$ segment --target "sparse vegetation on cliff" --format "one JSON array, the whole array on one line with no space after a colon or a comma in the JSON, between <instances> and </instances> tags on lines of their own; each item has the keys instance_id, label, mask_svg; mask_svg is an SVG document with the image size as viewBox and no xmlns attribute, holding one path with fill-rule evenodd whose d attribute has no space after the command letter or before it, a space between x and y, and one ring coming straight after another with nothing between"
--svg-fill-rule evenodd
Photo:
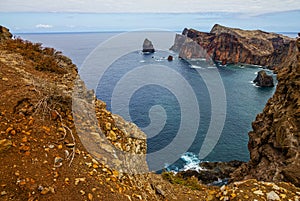
<instances>
[{"instance_id":1,"label":"sparse vegetation on cliff","mask_svg":"<svg viewBox=\"0 0 300 201\"><path fill-rule=\"evenodd\" d=\"M61 54L61 52L56 51L54 48L42 47L42 44L38 43L33 43L29 41L23 40L20 38L16 38L18 39L10 40L6 40L3 42L3 46L4 50L13 50L13 52L18 53L24 57L30 59L34 65L35 69L42 71L46 71L58 73L62 74L66 73L66 71L63 67L59 66L56 56Z\"/></svg>"},{"instance_id":2,"label":"sparse vegetation on cliff","mask_svg":"<svg viewBox=\"0 0 300 201\"><path fill-rule=\"evenodd\" d=\"M274 183L252 180L246 180L235 182L220 188L203 185L194 178L187 179L177 178L169 173L164 173L163 176L152 173L138 174L129 174L114 169L104 162L97 159L105 155L96 155L87 151L79 137L74 124L74 118L72 114L72 97L74 82L78 76L76 66L67 58L53 49L19 39L11 39L5 36L5 40L1 39L0 47L0 161L1 176L0 183L0 200L26 200L30 201L45 200L118 200L122 201L151 200L262 200L270 199L277 200L297 200L300 196L300 190L290 183L278 182ZM112 120L113 114L106 110L104 102L95 99L91 91L86 91L82 82L82 94L90 98L86 103L95 108L97 119L100 127L111 144L123 151L134 153L145 153L146 149L145 139L132 139L131 131L137 131L136 127L120 117L116 117ZM281 85L283 92L289 92L287 96L282 95L278 100L293 100L292 108L286 101L285 107L292 109L287 113L292 112L299 99L297 93L292 93L292 88L299 84L295 78L289 82L282 77L287 87ZM289 75L290 71L289 67L283 74ZM281 145L286 145L284 140L280 140ZM134 164L127 167L139 167ZM262 125L260 121L254 125ZM284 139L283 135L277 139ZM275 127L279 129L288 127ZM129 164L133 161L125 161ZM89 138L90 133L86 133ZM117 158L120 163L121 158Z\"/></svg>"}]
</instances>

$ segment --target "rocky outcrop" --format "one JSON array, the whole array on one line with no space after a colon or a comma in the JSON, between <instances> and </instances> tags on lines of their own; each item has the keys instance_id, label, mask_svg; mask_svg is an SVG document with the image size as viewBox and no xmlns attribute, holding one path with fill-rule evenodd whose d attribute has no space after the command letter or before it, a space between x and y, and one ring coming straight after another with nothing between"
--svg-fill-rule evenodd
<instances>
[{"instance_id":1,"label":"rocky outcrop","mask_svg":"<svg viewBox=\"0 0 300 201\"><path fill-rule=\"evenodd\" d=\"M273 77L269 75L267 75L266 71L262 70L258 72L257 76L254 80L253 82L256 83L257 86L264 87L274 87L274 84Z\"/></svg>"},{"instance_id":2,"label":"rocky outcrop","mask_svg":"<svg viewBox=\"0 0 300 201\"><path fill-rule=\"evenodd\" d=\"M228 181L230 177L230 174L234 172L237 168L241 166L245 162L237 161L231 161L229 162L203 162L199 164L202 169L203 170L198 171L194 170L189 170L180 172L177 174L181 176L184 178L188 178L193 176L197 178L201 183L206 184L213 184L218 185L218 182L222 185Z\"/></svg>"},{"instance_id":3,"label":"rocky outcrop","mask_svg":"<svg viewBox=\"0 0 300 201\"><path fill-rule=\"evenodd\" d=\"M266 66L272 69L276 67L282 67L282 62L289 57L289 53L292 53L295 49L295 40L286 36L280 34L270 33L258 30L243 30L235 28L229 28L216 24L209 33L199 31L192 29L184 29L181 36L177 33L174 44L170 49L179 53L179 57L186 59L203 58L211 57L215 61L220 61L223 63L244 63L256 65Z\"/></svg>"},{"instance_id":4,"label":"rocky outcrop","mask_svg":"<svg viewBox=\"0 0 300 201\"><path fill-rule=\"evenodd\" d=\"M151 41L146 38L143 43L143 48L142 52L147 53L154 53L155 51L154 47Z\"/></svg>"},{"instance_id":5,"label":"rocky outcrop","mask_svg":"<svg viewBox=\"0 0 300 201\"><path fill-rule=\"evenodd\" d=\"M208 54L207 55L207 50L201 45L199 45L197 41L193 40L194 39L190 37L193 37L202 38L202 36L207 36L206 33L198 32L199 35L193 35L195 34L194 32L190 33L186 33L188 32L186 28L183 32L184 35L182 35L176 34L175 41L174 45L169 49L171 50L179 53L179 57L185 59L192 59L205 58Z\"/></svg>"},{"instance_id":6,"label":"rocky outcrop","mask_svg":"<svg viewBox=\"0 0 300 201\"><path fill-rule=\"evenodd\" d=\"M262 113L257 115L256 119L252 124L253 131L249 132L249 141L248 146L250 153L250 160L247 164L243 165L232 175L234 179L238 180L246 178L254 178L266 181L288 181L300 187L300 102L300 56L299 52L300 48L300 39L297 39L296 43L298 48L297 53L298 62L291 62L292 65L286 66L278 71L278 83L275 94L268 101Z\"/></svg>"},{"instance_id":7,"label":"rocky outcrop","mask_svg":"<svg viewBox=\"0 0 300 201\"><path fill-rule=\"evenodd\" d=\"M146 168L145 157L141 156L147 149L145 135L135 125L113 114L106 109L105 103L95 98L93 91L85 89L84 83L79 79L76 66L69 59L52 49L44 48L40 45L18 39L4 41L0 43L0 147L0 165L1 173L0 200L101 200L105 201L118 200L122 201L135 200L222 200L266 200L271 195L275 197L283 197L287 200L298 200L300 189L289 183L272 183L247 180L236 182L220 188L198 184L198 179L166 181L161 175L152 173L138 174L127 174L119 170L126 168L133 168L129 173L134 173L136 168ZM81 127L76 126L74 121L81 121ZM74 98L83 99L75 105ZM78 88L76 94L74 90L75 82ZM90 125L90 120L95 120L96 124ZM83 145L85 139L90 147ZM101 136L97 129L101 129L103 135ZM117 169L110 168L112 163ZM44 68L35 68L41 64ZM84 134L83 138L79 138L80 134ZM119 155L122 151L126 156ZM74 113L76 107L78 112Z\"/></svg>"},{"instance_id":8,"label":"rocky outcrop","mask_svg":"<svg viewBox=\"0 0 300 201\"><path fill-rule=\"evenodd\" d=\"M9 28L8 30L7 28L0 25L0 41L1 41L12 38L12 34L9 32Z\"/></svg>"}]
</instances>

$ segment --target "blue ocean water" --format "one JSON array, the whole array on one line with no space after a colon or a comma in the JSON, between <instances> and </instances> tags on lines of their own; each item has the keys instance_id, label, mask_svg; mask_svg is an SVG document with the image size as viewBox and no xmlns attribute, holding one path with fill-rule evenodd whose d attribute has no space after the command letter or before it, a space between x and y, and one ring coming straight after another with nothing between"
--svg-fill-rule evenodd
<instances>
[{"instance_id":1,"label":"blue ocean water","mask_svg":"<svg viewBox=\"0 0 300 201\"><path fill-rule=\"evenodd\" d=\"M165 51L159 51L153 54L143 54L137 50L121 57L113 63L105 74L99 81L99 87L97 89L97 97L107 102L108 109L111 109L111 98L115 87L119 80L128 72L133 69L142 65L158 65L165 66L173 70L179 74L189 83L197 97L197 101L200 112L200 117L199 128L191 146L182 152L182 158L178 157L178 161L173 164L172 168L178 170L186 167L187 163L194 163L207 133L211 118L211 101L209 98L209 91L203 79L199 74L198 70L207 72L217 70L222 79L226 94L227 111L224 127L215 147L209 155L202 160L211 161L220 161L239 160L246 161L250 158L247 147L248 139L248 133L251 129L251 123L259 112L261 112L265 104L275 91L275 88L260 88L253 85L252 80L256 77L256 73L262 69L260 67L247 65L236 65L220 66L201 69L201 67L196 65L192 65L183 60L177 58L176 53ZM156 84L150 84L142 87L135 91L129 102L129 110L132 121L142 128L147 127L150 123L149 112L153 107L158 105L163 108L166 116L167 116L165 124L159 134L154 136L148 136L148 153L154 153L159 150L170 144L175 137L180 126L181 118L179 101L170 90ZM62 51L68 56L80 67L84 60L97 45L118 33L69 33L67 34L19 34L22 38L37 42L41 42L46 46L50 46ZM173 55L175 59L171 63L166 59L168 55ZM193 120L194 116L189 116L190 120ZM273 74L270 70L268 73Z\"/></svg>"}]
</instances>

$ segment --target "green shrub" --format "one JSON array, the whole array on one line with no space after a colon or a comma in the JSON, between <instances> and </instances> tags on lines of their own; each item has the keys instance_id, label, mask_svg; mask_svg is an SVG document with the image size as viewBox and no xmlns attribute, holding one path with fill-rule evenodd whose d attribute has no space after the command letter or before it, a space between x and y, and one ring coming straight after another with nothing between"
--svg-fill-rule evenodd
<instances>
[{"instance_id":1,"label":"green shrub","mask_svg":"<svg viewBox=\"0 0 300 201\"><path fill-rule=\"evenodd\" d=\"M200 190L201 188L201 186L197 178L193 177L186 178L182 178L180 175L170 172L162 172L162 174L161 174L163 178L164 179L168 181L173 184L177 184L185 186L191 188L193 190Z\"/></svg>"}]
</instances>

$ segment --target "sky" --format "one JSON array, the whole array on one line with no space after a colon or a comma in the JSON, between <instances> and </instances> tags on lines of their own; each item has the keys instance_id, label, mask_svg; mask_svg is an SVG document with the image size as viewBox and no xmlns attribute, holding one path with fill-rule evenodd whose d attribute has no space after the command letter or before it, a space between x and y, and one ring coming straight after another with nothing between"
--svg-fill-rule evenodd
<instances>
[{"instance_id":1,"label":"sky","mask_svg":"<svg viewBox=\"0 0 300 201\"><path fill-rule=\"evenodd\" d=\"M216 23L249 29L264 29L268 31L299 31L300 27L296 21L300 16L300 0L194 0L93 0L0 0L0 24L8 27L13 32L43 32L98 31L111 31L128 30L146 28L182 29L188 26L205 29L208 29Z\"/></svg>"},{"instance_id":2,"label":"sky","mask_svg":"<svg viewBox=\"0 0 300 201\"><path fill-rule=\"evenodd\" d=\"M300 5L299 0L207 0L134 0L1 0L0 5L2 11L9 12L97 12L104 13L121 12L163 12L244 12L256 14L271 12L295 10L300 9Z\"/></svg>"}]
</instances>

